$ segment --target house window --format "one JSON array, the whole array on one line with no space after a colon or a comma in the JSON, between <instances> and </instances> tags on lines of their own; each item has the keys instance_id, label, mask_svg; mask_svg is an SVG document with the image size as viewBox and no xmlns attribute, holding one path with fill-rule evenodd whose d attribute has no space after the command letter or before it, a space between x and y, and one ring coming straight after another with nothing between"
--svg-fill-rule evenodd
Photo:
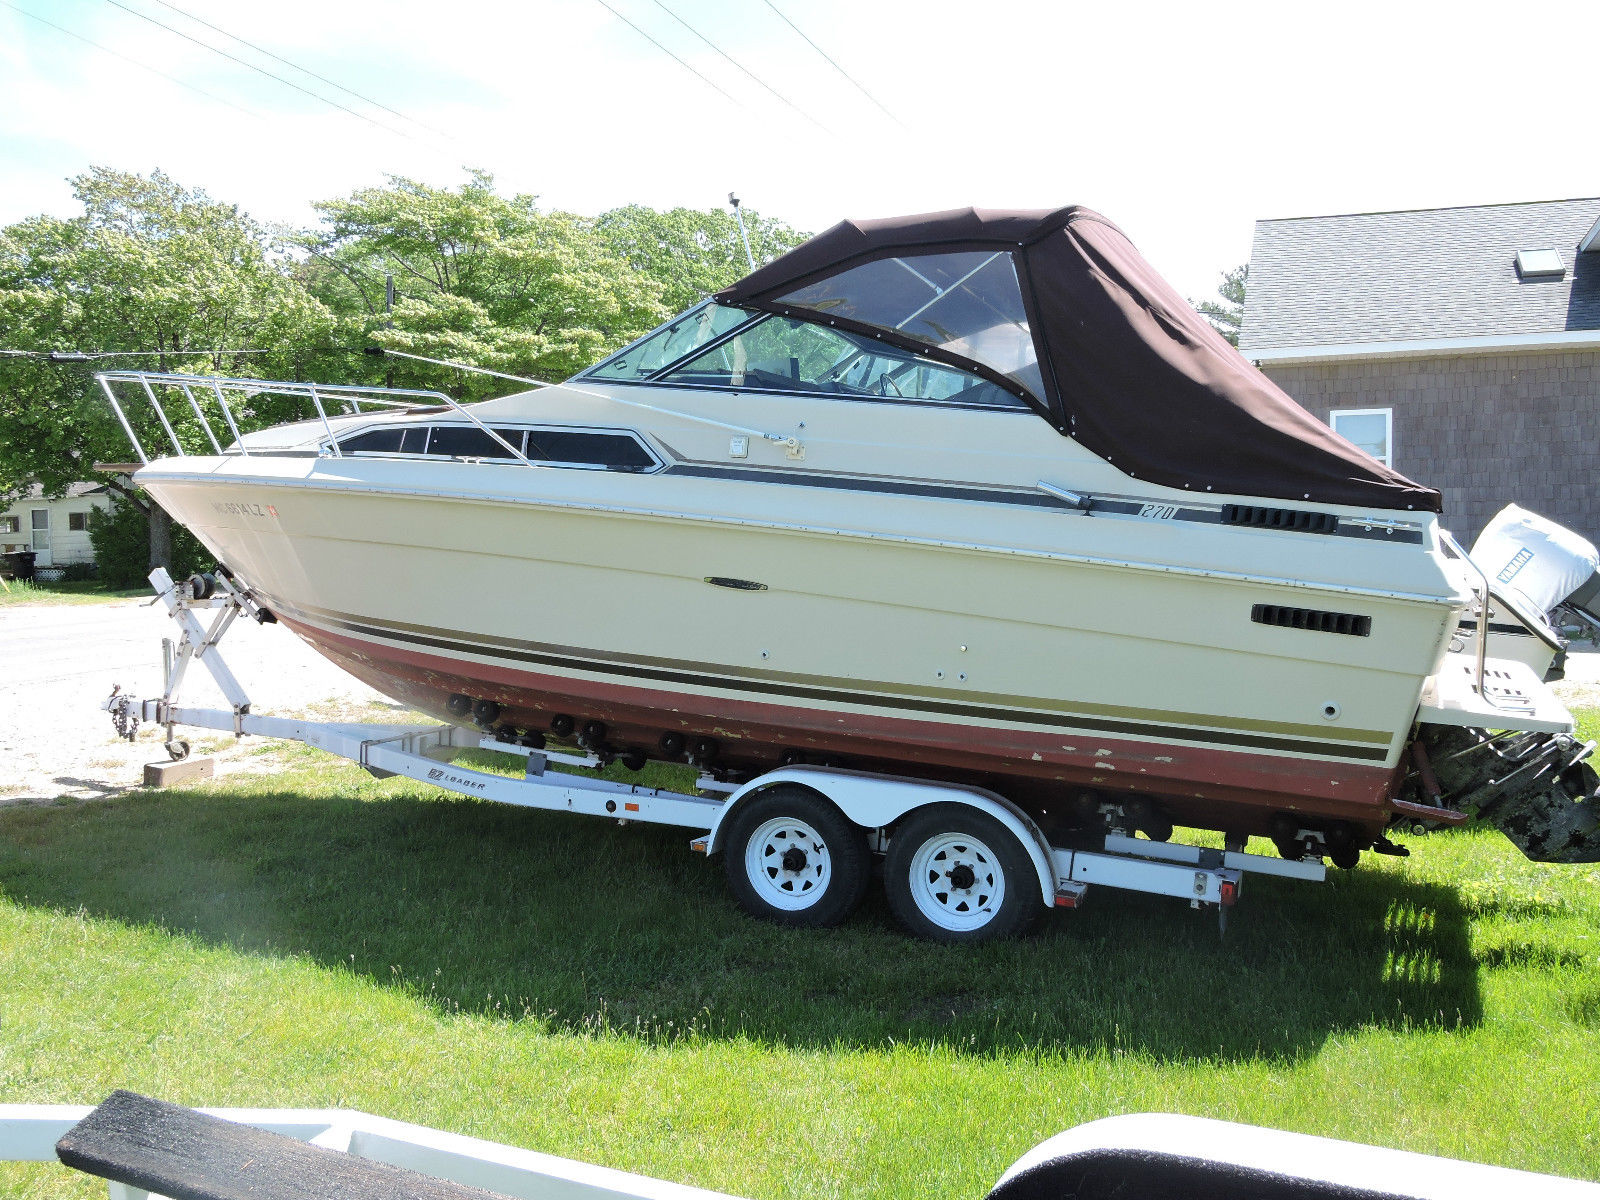
<instances>
[{"instance_id":1,"label":"house window","mask_svg":"<svg viewBox=\"0 0 1600 1200\"><path fill-rule=\"evenodd\" d=\"M68 514L68 527L70 531L74 531L83 532L87 531L88 517L88 512L73 512Z\"/></svg>"},{"instance_id":2,"label":"house window","mask_svg":"<svg viewBox=\"0 0 1600 1200\"><path fill-rule=\"evenodd\" d=\"M1376 409L1348 409L1331 411L1329 418L1333 430L1386 466L1393 466L1392 408Z\"/></svg>"},{"instance_id":3,"label":"house window","mask_svg":"<svg viewBox=\"0 0 1600 1200\"><path fill-rule=\"evenodd\" d=\"M17 534L20 530L20 518L16 515L7 515L5 516L0 516L0 534Z\"/></svg>"}]
</instances>

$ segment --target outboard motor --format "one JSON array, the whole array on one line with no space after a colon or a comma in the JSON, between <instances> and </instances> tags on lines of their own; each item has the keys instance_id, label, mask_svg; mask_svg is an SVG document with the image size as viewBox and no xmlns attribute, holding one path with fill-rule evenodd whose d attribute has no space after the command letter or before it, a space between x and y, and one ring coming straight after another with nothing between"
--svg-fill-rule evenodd
<instances>
[{"instance_id":1,"label":"outboard motor","mask_svg":"<svg viewBox=\"0 0 1600 1200\"><path fill-rule=\"evenodd\" d=\"M1600 630L1600 552L1586 538L1515 504L1507 506L1491 520L1474 544L1470 556L1489 576L1493 590L1502 594L1513 593L1536 613L1545 614L1563 606L1589 626Z\"/></svg>"},{"instance_id":2,"label":"outboard motor","mask_svg":"<svg viewBox=\"0 0 1600 1200\"><path fill-rule=\"evenodd\" d=\"M1563 634L1577 629L1594 634L1600 632L1600 551L1584 537L1515 504L1507 506L1491 520L1472 547L1471 559L1489 578L1493 602L1489 622L1489 656L1522 662L1546 681L1560 680L1564 674L1566 640ZM1458 649L1469 651L1477 635L1477 622L1469 615L1457 631Z\"/></svg>"},{"instance_id":3,"label":"outboard motor","mask_svg":"<svg viewBox=\"0 0 1600 1200\"><path fill-rule=\"evenodd\" d=\"M1595 746L1565 734L1423 724L1412 750L1418 769L1407 783L1414 798L1423 804L1468 813L1498 827L1532 861L1570 863L1600 862L1600 777L1588 760ZM1490 657L1523 662L1547 678L1560 678L1565 643L1549 615L1555 609L1600 632L1600 551L1582 536L1516 505L1508 505L1488 524L1471 551L1472 562L1488 576L1491 593L1488 644ZM1466 644L1477 636L1476 621L1468 617L1458 630L1456 642Z\"/></svg>"}]
</instances>

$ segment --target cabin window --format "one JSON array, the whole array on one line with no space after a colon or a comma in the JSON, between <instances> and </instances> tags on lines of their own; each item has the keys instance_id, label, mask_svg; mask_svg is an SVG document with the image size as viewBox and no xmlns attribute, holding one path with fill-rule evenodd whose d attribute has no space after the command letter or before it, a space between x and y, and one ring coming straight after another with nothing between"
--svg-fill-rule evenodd
<instances>
[{"instance_id":1,"label":"cabin window","mask_svg":"<svg viewBox=\"0 0 1600 1200\"><path fill-rule=\"evenodd\" d=\"M534 461L544 461L559 465L589 466L622 471L642 471L651 469L657 465L655 460L635 438L628 434L538 429L529 431L526 457Z\"/></svg>"},{"instance_id":2,"label":"cabin window","mask_svg":"<svg viewBox=\"0 0 1600 1200\"><path fill-rule=\"evenodd\" d=\"M543 462L555 466L635 472L655 469L660 464L634 434L621 431L494 427L494 432L534 463ZM429 456L516 461L513 455L477 426L448 425L430 426L413 425L370 430L344 438L340 443L342 453L395 454L425 454Z\"/></svg>"},{"instance_id":3,"label":"cabin window","mask_svg":"<svg viewBox=\"0 0 1600 1200\"><path fill-rule=\"evenodd\" d=\"M863 264L779 296L777 302L882 328L978 362L1017 382L1039 397L1043 392L1035 345L1027 320L1015 265L1010 252L986 250L897 256Z\"/></svg>"},{"instance_id":4,"label":"cabin window","mask_svg":"<svg viewBox=\"0 0 1600 1200\"><path fill-rule=\"evenodd\" d=\"M20 518L15 515L9 515L7 516L0 516L0 534L17 534L20 530Z\"/></svg>"},{"instance_id":5,"label":"cabin window","mask_svg":"<svg viewBox=\"0 0 1600 1200\"><path fill-rule=\"evenodd\" d=\"M433 428L427 451L429 455L469 458L515 458L514 454L498 442L484 429L472 425L462 426L437 426ZM518 451L522 450L523 431L515 429L497 429L493 431Z\"/></svg>"},{"instance_id":6,"label":"cabin window","mask_svg":"<svg viewBox=\"0 0 1600 1200\"><path fill-rule=\"evenodd\" d=\"M76 532L86 532L88 527L87 522L88 512L72 512L68 514L68 530Z\"/></svg>"},{"instance_id":7,"label":"cabin window","mask_svg":"<svg viewBox=\"0 0 1600 1200\"><path fill-rule=\"evenodd\" d=\"M1331 410L1329 418L1333 430L1384 465L1393 467L1392 408L1387 408Z\"/></svg>"},{"instance_id":8,"label":"cabin window","mask_svg":"<svg viewBox=\"0 0 1600 1200\"><path fill-rule=\"evenodd\" d=\"M889 346L873 338L790 318L774 316L755 324L668 372L661 380L669 383L769 391L826 394L872 399L930 401L998 407L1023 408L1023 402L1007 390L970 373Z\"/></svg>"},{"instance_id":9,"label":"cabin window","mask_svg":"<svg viewBox=\"0 0 1600 1200\"><path fill-rule=\"evenodd\" d=\"M340 443L341 452L347 454L357 453L420 454L425 452L429 427L413 425L396 425L367 431L342 439Z\"/></svg>"},{"instance_id":10,"label":"cabin window","mask_svg":"<svg viewBox=\"0 0 1600 1200\"><path fill-rule=\"evenodd\" d=\"M687 356L750 319L753 314L742 309L707 303L682 315L589 371L590 376L623 380L641 380Z\"/></svg>"}]
</instances>

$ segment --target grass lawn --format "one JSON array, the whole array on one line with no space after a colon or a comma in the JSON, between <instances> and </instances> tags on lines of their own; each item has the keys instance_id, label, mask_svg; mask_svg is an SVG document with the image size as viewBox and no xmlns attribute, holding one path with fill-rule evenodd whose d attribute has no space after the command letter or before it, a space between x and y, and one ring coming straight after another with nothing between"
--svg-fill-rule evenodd
<instances>
[{"instance_id":1,"label":"grass lawn","mask_svg":"<svg viewBox=\"0 0 1600 1200\"><path fill-rule=\"evenodd\" d=\"M150 591L149 585L128 589L117 589L95 581L45 583L23 580L6 580L4 588L0 588L0 607L30 605L93 604L128 598L148 598Z\"/></svg>"},{"instance_id":2,"label":"grass lawn","mask_svg":"<svg viewBox=\"0 0 1600 1200\"><path fill-rule=\"evenodd\" d=\"M1407 840L1414 858L1365 860L1321 886L1253 877L1222 941L1213 915L1173 901L1096 890L1082 912L1052 914L1030 939L972 949L914 943L897 931L880 897L838 931L783 931L736 911L716 863L688 853L686 833L514 809L450 795L289 748L276 775L239 775L204 788L0 810L0 1100L95 1103L118 1086L193 1105L346 1106L749 1197L978 1198L1016 1156L1049 1134L1102 1115L1151 1110L1193 1113L1593 1179L1600 1178L1600 867L1537 867L1490 830L1456 831ZM27 1197L104 1195L103 1186L53 1165L0 1165L0 1195Z\"/></svg>"}]
</instances>

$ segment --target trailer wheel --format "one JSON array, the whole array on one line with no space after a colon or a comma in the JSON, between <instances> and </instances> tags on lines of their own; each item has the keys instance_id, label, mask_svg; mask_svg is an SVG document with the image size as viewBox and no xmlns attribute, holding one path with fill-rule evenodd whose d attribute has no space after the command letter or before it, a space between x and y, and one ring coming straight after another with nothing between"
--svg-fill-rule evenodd
<instances>
[{"instance_id":1,"label":"trailer wheel","mask_svg":"<svg viewBox=\"0 0 1600 1200\"><path fill-rule=\"evenodd\" d=\"M1018 935L1029 927L1042 907L1033 863L1016 837L993 817L961 804L936 804L911 814L894 833L886 855L885 880L889 904L902 924L918 937L945 942L980 942Z\"/></svg>"},{"instance_id":2,"label":"trailer wheel","mask_svg":"<svg viewBox=\"0 0 1600 1200\"><path fill-rule=\"evenodd\" d=\"M823 927L841 923L861 902L870 880L870 854L863 831L846 818L832 802L810 789L795 785L778 785L754 796L732 815L724 858L729 884L742 907L757 917L792 926Z\"/></svg>"}]
</instances>

